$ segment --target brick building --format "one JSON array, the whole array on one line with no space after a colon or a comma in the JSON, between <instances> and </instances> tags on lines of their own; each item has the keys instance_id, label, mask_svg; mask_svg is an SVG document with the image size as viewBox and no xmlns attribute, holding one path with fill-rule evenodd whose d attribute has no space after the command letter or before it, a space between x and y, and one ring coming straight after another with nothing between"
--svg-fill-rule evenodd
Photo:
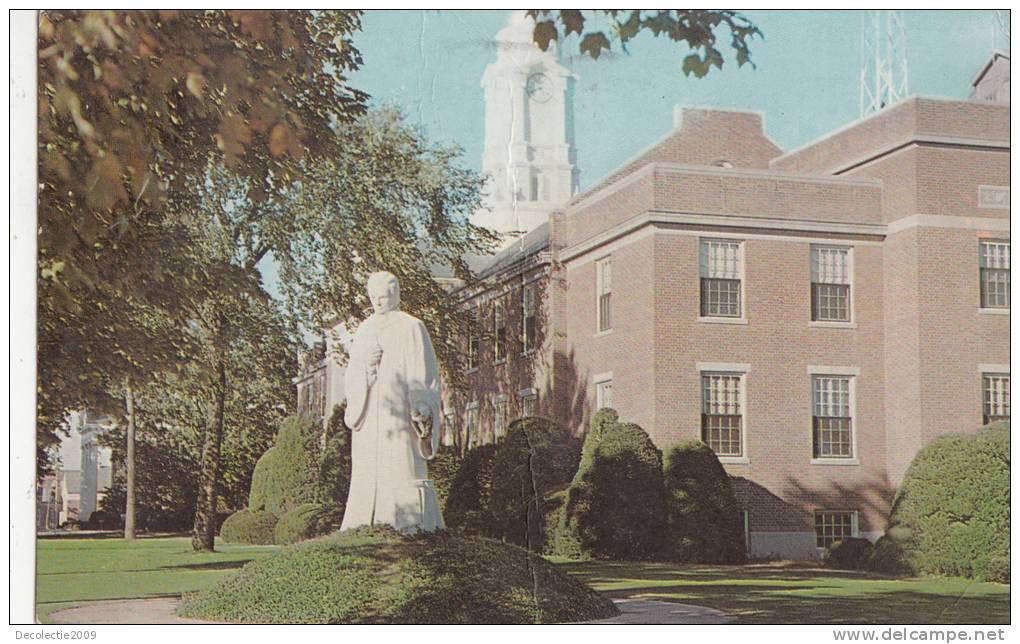
<instances>
[{"instance_id":1,"label":"brick building","mask_svg":"<svg viewBox=\"0 0 1020 644\"><path fill-rule=\"evenodd\" d=\"M971 101L913 97L785 153L767 136L759 113L710 109L677 109L674 129L615 172L548 214L548 220L502 251L479 271L480 282L457 292L478 318L477 332L464 341L470 364L467 391L447 391L443 441L466 446L497 440L512 418L533 413L549 416L581 435L594 409L612 406L623 419L640 424L661 449L681 439L701 438L715 450L733 479L754 555L811 556L834 539L858 534L874 539L883 532L895 487L917 450L940 434L975 430L988 419L1009 416L1009 103L986 79L1008 83L1008 57L997 56L977 78Z\"/></svg>"}]
</instances>

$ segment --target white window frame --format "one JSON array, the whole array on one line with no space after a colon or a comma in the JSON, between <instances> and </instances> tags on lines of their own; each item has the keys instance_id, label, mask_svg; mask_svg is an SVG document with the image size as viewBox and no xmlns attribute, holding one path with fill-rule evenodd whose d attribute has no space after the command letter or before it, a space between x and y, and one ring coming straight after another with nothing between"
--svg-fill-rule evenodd
<instances>
[{"instance_id":1,"label":"white window frame","mask_svg":"<svg viewBox=\"0 0 1020 644\"><path fill-rule=\"evenodd\" d=\"M526 412L525 405L528 400L532 401L533 407L531 416L538 412L538 393L536 389L532 388L527 388L519 391L518 396L520 400L521 417L525 417L529 416Z\"/></svg>"},{"instance_id":2,"label":"white window frame","mask_svg":"<svg viewBox=\"0 0 1020 644\"><path fill-rule=\"evenodd\" d=\"M855 305L856 286L855 281L855 259L854 247L849 245L821 244L811 244L809 251L809 300L808 321L809 327L824 328L857 328ZM842 321L814 320L814 296L813 289L815 270L815 263L816 251L822 249L845 250L847 254L847 265L849 294L848 301L849 321Z\"/></svg>"},{"instance_id":3,"label":"white window frame","mask_svg":"<svg viewBox=\"0 0 1020 644\"><path fill-rule=\"evenodd\" d=\"M812 516L815 521L812 531L815 541L817 551L821 553L825 551L827 547L818 546L817 543L818 536L817 531L817 515L822 514L850 513L851 523L851 534L849 538L860 538L859 521L859 510L841 509L816 509Z\"/></svg>"},{"instance_id":4,"label":"white window frame","mask_svg":"<svg viewBox=\"0 0 1020 644\"><path fill-rule=\"evenodd\" d=\"M443 446L452 446L455 444L454 435L456 428L456 411L452 406L444 410L443 415L443 430L441 442Z\"/></svg>"},{"instance_id":5,"label":"white window frame","mask_svg":"<svg viewBox=\"0 0 1020 644\"><path fill-rule=\"evenodd\" d=\"M808 381L808 414L807 433L811 459L810 464L817 465L852 466L860 465L858 446L858 436L860 432L860 424L857 412L857 384L861 370L857 367L849 367L818 365L809 365L807 369ZM814 457L814 430L813 426L814 410L814 377L845 377L849 379L849 401L851 424L851 457Z\"/></svg>"},{"instance_id":6,"label":"white window frame","mask_svg":"<svg viewBox=\"0 0 1020 644\"><path fill-rule=\"evenodd\" d=\"M508 341L506 311L506 307L502 301L496 301L493 306L493 348L494 364L502 364L506 362L508 351ZM500 324L502 325L503 335L502 343L500 341L499 336ZM502 344L502 353L498 351Z\"/></svg>"},{"instance_id":7,"label":"white window frame","mask_svg":"<svg viewBox=\"0 0 1020 644\"><path fill-rule=\"evenodd\" d=\"M595 337L612 333L613 328L612 307L612 255L601 258L595 261L596 279L595 308L596 330ZM608 304L608 314L609 324L606 328L602 328L601 301L603 295L609 295ZM605 283L605 270L608 267L609 272L608 289Z\"/></svg>"},{"instance_id":8,"label":"white window frame","mask_svg":"<svg viewBox=\"0 0 1020 644\"><path fill-rule=\"evenodd\" d=\"M610 392L612 392L613 382L613 372L605 372L597 374L593 377L593 381L595 389L595 412L605 407L604 400L604 389L607 384L610 388ZM610 393L610 404L613 404L612 393Z\"/></svg>"},{"instance_id":9,"label":"white window frame","mask_svg":"<svg viewBox=\"0 0 1020 644\"><path fill-rule=\"evenodd\" d=\"M717 455L718 460L724 464L750 464L747 439L749 423L749 411L747 403L748 375L752 369L749 363L700 362L696 363L698 395L698 417L699 439L703 441L701 415L704 407L703 376L710 375L739 375L741 420L740 434L741 450L741 456L731 456Z\"/></svg>"},{"instance_id":10,"label":"white window frame","mask_svg":"<svg viewBox=\"0 0 1020 644\"><path fill-rule=\"evenodd\" d=\"M527 324L530 301L531 316L535 318L535 334L537 337L537 290L534 284L527 284L522 287L521 309L522 313L521 323L522 355L526 356L534 353L536 349L535 338L531 338L527 332Z\"/></svg>"},{"instance_id":11,"label":"white window frame","mask_svg":"<svg viewBox=\"0 0 1020 644\"><path fill-rule=\"evenodd\" d=\"M468 448L475 447L481 444L479 441L478 420L479 402L476 400L467 404L465 410L466 414L465 425L465 443Z\"/></svg>"},{"instance_id":12,"label":"white window frame","mask_svg":"<svg viewBox=\"0 0 1020 644\"><path fill-rule=\"evenodd\" d=\"M736 324L747 324L746 271L746 245L744 239L728 238L698 237L698 305L697 310L698 316L697 321L701 323ZM701 314L703 304L702 299L701 281L703 277L704 266L702 259L704 253L703 249L706 245L711 243L726 244L734 244L738 247L737 260L739 264L738 270L740 285L739 293L740 317L716 316L706 316Z\"/></svg>"},{"instance_id":13,"label":"white window frame","mask_svg":"<svg viewBox=\"0 0 1020 644\"><path fill-rule=\"evenodd\" d=\"M1011 255L1011 243L1009 239L979 239L979 251L978 255L979 271L978 277L979 313L991 315L1010 315L1010 307L985 307L981 292L981 274L984 261L983 259L985 246L996 245L1004 245L1010 248L1010 257Z\"/></svg>"},{"instance_id":14,"label":"white window frame","mask_svg":"<svg viewBox=\"0 0 1020 644\"><path fill-rule=\"evenodd\" d=\"M1009 379L1011 390L1011 376L1009 364L978 364L978 370L980 381L980 407L982 424L984 424L984 420L987 416L986 411L985 388L985 377L1005 377ZM1011 399L1010 401L1010 412L1011 410Z\"/></svg>"},{"instance_id":15,"label":"white window frame","mask_svg":"<svg viewBox=\"0 0 1020 644\"><path fill-rule=\"evenodd\" d=\"M493 436L495 441L497 441L505 436L509 425L507 398L506 394L500 394L492 397L493 415Z\"/></svg>"}]
</instances>

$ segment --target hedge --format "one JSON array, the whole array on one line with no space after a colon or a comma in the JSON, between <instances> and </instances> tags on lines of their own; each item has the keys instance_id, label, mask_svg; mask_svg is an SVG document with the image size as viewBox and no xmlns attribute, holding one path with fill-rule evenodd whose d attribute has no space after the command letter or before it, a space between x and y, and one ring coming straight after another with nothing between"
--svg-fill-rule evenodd
<instances>
[{"instance_id":1,"label":"hedge","mask_svg":"<svg viewBox=\"0 0 1020 644\"><path fill-rule=\"evenodd\" d=\"M272 545L275 541L274 531L278 520L276 516L266 511L252 511L246 508L231 515L224 521L220 529L219 536L224 542L239 544Z\"/></svg>"},{"instance_id":2,"label":"hedge","mask_svg":"<svg viewBox=\"0 0 1020 644\"><path fill-rule=\"evenodd\" d=\"M576 469L579 456L577 443L568 432L549 420L535 417L515 420L510 426L506 435L496 448L492 467L489 509L491 516L493 536L540 553L543 549L546 541L542 499L546 492L569 481Z\"/></svg>"},{"instance_id":3,"label":"hedge","mask_svg":"<svg viewBox=\"0 0 1020 644\"><path fill-rule=\"evenodd\" d=\"M712 564L740 564L745 560L744 531L740 521L739 508L728 475L713 451L699 439L676 444L666 450L664 474L667 525L666 537L663 547L663 555L668 559L686 562Z\"/></svg>"},{"instance_id":4,"label":"hedge","mask_svg":"<svg viewBox=\"0 0 1020 644\"><path fill-rule=\"evenodd\" d=\"M956 434L940 437L921 450L913 460L895 497L890 522L892 527L867 564L869 569L900 567L915 573L970 577L995 581L1009 582L1010 532L1010 438L1008 421L990 424L975 434Z\"/></svg>"},{"instance_id":5,"label":"hedge","mask_svg":"<svg viewBox=\"0 0 1020 644\"><path fill-rule=\"evenodd\" d=\"M496 446L489 444L473 448L464 457L451 484L444 512L444 517L447 527L460 530L470 534L490 536L493 531L489 504L492 481L492 472Z\"/></svg>"},{"instance_id":6,"label":"hedge","mask_svg":"<svg viewBox=\"0 0 1020 644\"><path fill-rule=\"evenodd\" d=\"M619 422L615 411L603 408L595 414L583 449L579 468L569 488L556 535L555 551L562 555L577 558L622 559L651 559L660 555L665 522L662 458L649 437L637 424Z\"/></svg>"},{"instance_id":7,"label":"hedge","mask_svg":"<svg viewBox=\"0 0 1020 644\"><path fill-rule=\"evenodd\" d=\"M334 407L327 426L325 446L318 460L317 479L317 492L316 502L322 505L342 512L346 504L350 485L352 463L351 456L351 430L345 424L343 419L346 403Z\"/></svg>"},{"instance_id":8,"label":"hedge","mask_svg":"<svg viewBox=\"0 0 1020 644\"><path fill-rule=\"evenodd\" d=\"M457 474L461 461L458 450L452 446L441 446L435 456L427 465L429 477L432 479L440 509L445 511L447 501L453 481Z\"/></svg>"},{"instance_id":9,"label":"hedge","mask_svg":"<svg viewBox=\"0 0 1020 644\"><path fill-rule=\"evenodd\" d=\"M274 531L274 543L281 545L288 545L333 532L339 530L343 516L343 511L314 503L307 503L295 507L285 513L276 524Z\"/></svg>"},{"instance_id":10,"label":"hedge","mask_svg":"<svg viewBox=\"0 0 1020 644\"><path fill-rule=\"evenodd\" d=\"M317 502L320 464L319 442L322 429L317 419L310 415L290 416L282 422L274 445L259 459L254 470L249 498L249 508L253 511L267 511L278 517L300 504Z\"/></svg>"},{"instance_id":11,"label":"hedge","mask_svg":"<svg viewBox=\"0 0 1020 644\"><path fill-rule=\"evenodd\" d=\"M852 537L831 543L825 554L824 559L825 565L830 568L844 570L858 570L863 568L871 553L873 546L869 539Z\"/></svg>"},{"instance_id":12,"label":"hedge","mask_svg":"<svg viewBox=\"0 0 1020 644\"><path fill-rule=\"evenodd\" d=\"M228 622L251 623L500 624L579 622L611 617L619 613L611 601L536 554L500 541L442 531L409 537L384 528L361 528L286 547L253 561L202 590L185 596L179 612L187 616Z\"/></svg>"}]
</instances>

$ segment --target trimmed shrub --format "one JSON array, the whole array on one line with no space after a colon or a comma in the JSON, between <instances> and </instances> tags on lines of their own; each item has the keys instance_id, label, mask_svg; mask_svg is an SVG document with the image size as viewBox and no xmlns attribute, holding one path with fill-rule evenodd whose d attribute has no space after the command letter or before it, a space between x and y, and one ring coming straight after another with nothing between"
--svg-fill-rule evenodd
<instances>
[{"instance_id":1,"label":"trimmed shrub","mask_svg":"<svg viewBox=\"0 0 1020 644\"><path fill-rule=\"evenodd\" d=\"M451 484L444 512L444 520L449 528L461 530L469 534L492 535L492 520L489 503L491 489L493 464L496 446L491 444L476 447L470 450L463 459Z\"/></svg>"},{"instance_id":2,"label":"trimmed shrub","mask_svg":"<svg viewBox=\"0 0 1020 644\"><path fill-rule=\"evenodd\" d=\"M544 533L543 538L544 547L543 553L553 555L557 554L557 533L560 526L561 516L566 501L569 485L564 485L546 493L543 498L541 509L543 520Z\"/></svg>"},{"instance_id":3,"label":"trimmed shrub","mask_svg":"<svg viewBox=\"0 0 1020 644\"><path fill-rule=\"evenodd\" d=\"M824 559L825 565L830 568L844 570L858 570L863 568L871 553L873 546L869 539L852 537L843 540L837 541L830 545L825 554Z\"/></svg>"},{"instance_id":4,"label":"trimmed shrub","mask_svg":"<svg viewBox=\"0 0 1020 644\"><path fill-rule=\"evenodd\" d=\"M940 437L921 450L910 465L894 501L889 538L882 546L882 558L900 555L897 564L916 573L967 577L1008 582L1010 549L1010 438L1008 421L990 424L975 434L957 434Z\"/></svg>"},{"instance_id":5,"label":"trimmed shrub","mask_svg":"<svg viewBox=\"0 0 1020 644\"><path fill-rule=\"evenodd\" d=\"M666 558L684 562L714 564L740 564L745 560L744 530L740 522L739 508L729 478L714 452L700 440L684 441L668 448L665 455L664 477L667 529L663 552Z\"/></svg>"},{"instance_id":6,"label":"trimmed shrub","mask_svg":"<svg viewBox=\"0 0 1020 644\"><path fill-rule=\"evenodd\" d=\"M81 526L87 530L113 530L120 529L124 527L123 521L120 514L108 509L99 509L92 512L88 519Z\"/></svg>"},{"instance_id":7,"label":"trimmed shrub","mask_svg":"<svg viewBox=\"0 0 1020 644\"><path fill-rule=\"evenodd\" d=\"M274 540L276 544L288 545L333 532L339 529L343 518L343 511L313 503L309 503L295 507L285 513L276 524L274 531Z\"/></svg>"},{"instance_id":8,"label":"trimmed shrub","mask_svg":"<svg viewBox=\"0 0 1020 644\"><path fill-rule=\"evenodd\" d=\"M249 508L255 511L265 510L279 517L289 510L302 504L316 502L318 494L319 472L320 466L319 445L321 426L312 415L290 416L282 422L274 446L260 458L253 473L249 502Z\"/></svg>"},{"instance_id":9,"label":"trimmed shrub","mask_svg":"<svg viewBox=\"0 0 1020 644\"><path fill-rule=\"evenodd\" d=\"M576 468L579 455L576 443L568 433L551 421L542 418L530 417L514 421L502 441L497 445L492 468L492 482L489 505L492 521L493 536L540 553L545 545L545 518L542 511L542 500L548 490L569 481Z\"/></svg>"},{"instance_id":10,"label":"trimmed shrub","mask_svg":"<svg viewBox=\"0 0 1020 644\"><path fill-rule=\"evenodd\" d=\"M652 559L660 553L665 524L663 475L661 455L645 432L636 424L618 422L616 412L604 408L595 414L583 449L579 468L568 490L556 537L556 552L563 555L578 558L619 559Z\"/></svg>"},{"instance_id":11,"label":"trimmed shrub","mask_svg":"<svg viewBox=\"0 0 1020 644\"><path fill-rule=\"evenodd\" d=\"M343 418L346 403L334 406L326 431L325 444L318 462L317 483L317 503L339 510L341 515L346 504L350 485L352 461L351 456L351 430L345 424Z\"/></svg>"},{"instance_id":12,"label":"trimmed shrub","mask_svg":"<svg viewBox=\"0 0 1020 644\"><path fill-rule=\"evenodd\" d=\"M861 564L863 569L876 573L895 576L908 575L914 573L911 567L907 562L907 556L903 546L910 536L910 530L899 526L891 526L885 534L876 541L871 550Z\"/></svg>"},{"instance_id":13,"label":"trimmed shrub","mask_svg":"<svg viewBox=\"0 0 1020 644\"><path fill-rule=\"evenodd\" d=\"M619 612L610 601L532 552L494 540L442 531L409 537L384 528L360 528L284 548L250 563L204 590L186 595L178 612L191 617L245 623L515 624L576 622L611 617Z\"/></svg>"},{"instance_id":14,"label":"trimmed shrub","mask_svg":"<svg viewBox=\"0 0 1020 644\"><path fill-rule=\"evenodd\" d=\"M262 545L272 545L274 541L274 530L278 521L275 515L264 511L252 511L248 509L243 509L227 517L220 529L219 535L222 540L227 543Z\"/></svg>"},{"instance_id":15,"label":"trimmed shrub","mask_svg":"<svg viewBox=\"0 0 1020 644\"><path fill-rule=\"evenodd\" d=\"M453 481L457 474L461 461L457 449L452 446L441 446L435 456L428 464L428 473L433 482L440 509L445 511L447 501Z\"/></svg>"}]
</instances>

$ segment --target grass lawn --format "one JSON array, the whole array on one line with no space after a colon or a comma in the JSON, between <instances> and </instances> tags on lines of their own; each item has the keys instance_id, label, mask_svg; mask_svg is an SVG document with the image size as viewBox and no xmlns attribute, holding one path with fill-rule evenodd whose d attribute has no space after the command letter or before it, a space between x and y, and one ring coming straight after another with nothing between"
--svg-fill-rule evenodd
<instances>
[{"instance_id":1,"label":"grass lawn","mask_svg":"<svg viewBox=\"0 0 1020 644\"><path fill-rule=\"evenodd\" d=\"M1010 620L1010 586L1001 584L976 582L957 578L889 579L860 573L787 566L701 566L646 563L598 562L561 562L562 568L614 598L635 597L690 603L723 610L737 616L737 623L873 623L935 624L951 623L1009 624Z\"/></svg>"},{"instance_id":2,"label":"grass lawn","mask_svg":"<svg viewBox=\"0 0 1020 644\"><path fill-rule=\"evenodd\" d=\"M37 541L37 613L44 622L50 612L86 601L115 599L172 596L206 587L225 574L256 558L274 552L275 546L217 545L215 553L195 553L187 537L141 538L130 543L118 538L75 538L41 539Z\"/></svg>"},{"instance_id":3,"label":"grass lawn","mask_svg":"<svg viewBox=\"0 0 1020 644\"><path fill-rule=\"evenodd\" d=\"M857 573L783 566L691 566L653 563L577 562L555 560L562 568L614 598L636 597L699 604L735 614L739 623L1010 623L1010 586L959 579L889 579ZM218 545L215 553L193 553L188 537L140 539L130 543L116 538L70 538L38 540L37 556L37 591L38 613L43 622L55 610L92 600L174 596L210 585L220 577L254 559L275 551L275 546Z\"/></svg>"}]
</instances>

